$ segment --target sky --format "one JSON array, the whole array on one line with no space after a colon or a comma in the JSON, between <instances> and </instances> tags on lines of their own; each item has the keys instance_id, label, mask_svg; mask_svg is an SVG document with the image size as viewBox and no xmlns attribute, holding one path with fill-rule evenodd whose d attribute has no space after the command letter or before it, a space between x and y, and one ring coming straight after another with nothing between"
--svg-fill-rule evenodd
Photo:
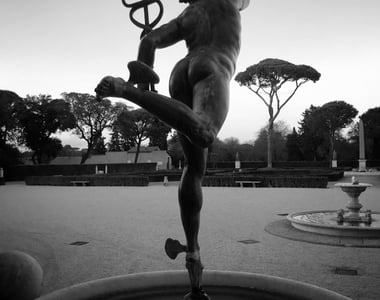
<instances>
[{"instance_id":1,"label":"sky","mask_svg":"<svg viewBox=\"0 0 380 300\"><path fill-rule=\"evenodd\" d=\"M242 43L236 71L240 72L266 58L279 58L293 63L310 65L322 74L317 83L309 82L301 87L279 115L278 120L284 121L290 128L297 127L303 112L312 105L319 106L334 100L342 100L353 105L361 114L379 105L378 89L379 85L378 73L380 69L380 0L251 0L250 6L242 12ZM131 23L128 9L123 6L120 0L0 0L0 89L15 91L20 96L46 94L58 99L63 92L95 93L93 91L100 79L107 75L128 78L127 63L136 59L141 30ZM266 125L268 118L267 108L254 93L232 80L229 113L219 136L221 140L234 136L242 143L254 140L260 129ZM157 50L155 68L162 81L156 87L160 93L168 95L168 79L173 65L186 54L186 45L182 42L169 48ZM180 13L187 6L175 0L162 0L164 7L164 15L159 25L166 23ZM85 147L85 143L71 134L60 135L63 143L78 147ZM152 19L157 12L156 6L151 6ZM138 0L126 0L130 4Z\"/></svg>"}]
</instances>

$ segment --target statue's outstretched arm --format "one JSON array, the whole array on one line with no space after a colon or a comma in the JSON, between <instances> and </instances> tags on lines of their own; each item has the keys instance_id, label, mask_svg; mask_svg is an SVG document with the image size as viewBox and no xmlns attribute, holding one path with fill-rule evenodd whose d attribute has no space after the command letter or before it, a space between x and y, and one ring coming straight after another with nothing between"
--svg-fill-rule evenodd
<instances>
[{"instance_id":1,"label":"statue's outstretched arm","mask_svg":"<svg viewBox=\"0 0 380 300\"><path fill-rule=\"evenodd\" d=\"M138 60L146 64L151 67L153 67L156 49L160 48L164 48L172 45L182 40L183 40L179 27L176 20L174 20L152 31L145 36L141 41L139 46L138 55Z\"/></svg>"}]
</instances>

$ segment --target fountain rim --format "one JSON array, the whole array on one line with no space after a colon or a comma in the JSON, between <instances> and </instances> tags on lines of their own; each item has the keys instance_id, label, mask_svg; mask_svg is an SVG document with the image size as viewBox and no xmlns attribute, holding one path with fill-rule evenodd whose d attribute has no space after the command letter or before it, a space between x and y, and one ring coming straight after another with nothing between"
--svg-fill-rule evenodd
<instances>
[{"instance_id":1,"label":"fountain rim","mask_svg":"<svg viewBox=\"0 0 380 300\"><path fill-rule=\"evenodd\" d=\"M114 297L140 291L165 289L170 288L183 288L185 294L188 287L188 276L186 271L158 271L115 276L86 282L67 287L42 296L35 300L76 300L107 299L107 297ZM285 295L289 297L305 297L309 300L325 299L332 300L349 300L351 299L333 291L310 284L275 276L244 272L206 270L203 275L203 284L207 291L207 286L219 288L233 288L250 289L254 292L262 291L263 292Z\"/></svg>"},{"instance_id":2,"label":"fountain rim","mask_svg":"<svg viewBox=\"0 0 380 300\"><path fill-rule=\"evenodd\" d=\"M362 187L360 188L365 187L371 187L374 185L367 183L360 183L360 182L356 184L352 183L345 182L347 183L337 183L333 186L340 187L352 187L357 188Z\"/></svg>"},{"instance_id":3,"label":"fountain rim","mask_svg":"<svg viewBox=\"0 0 380 300\"><path fill-rule=\"evenodd\" d=\"M318 213L337 213L337 210L314 210L310 211L296 212L288 215L287 218L291 223L294 223L308 226L312 227L316 227L332 229L336 229L350 231L380 231L380 227L354 227L338 225L330 224L324 224L308 222L301 220L294 219L295 216L300 215ZM372 211L372 214L380 214L380 212L374 211Z\"/></svg>"}]
</instances>

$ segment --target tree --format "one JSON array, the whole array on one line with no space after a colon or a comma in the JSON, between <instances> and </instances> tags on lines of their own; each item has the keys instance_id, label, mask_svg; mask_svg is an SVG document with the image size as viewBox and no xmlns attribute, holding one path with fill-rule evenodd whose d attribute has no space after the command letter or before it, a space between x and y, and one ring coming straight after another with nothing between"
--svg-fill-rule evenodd
<instances>
[{"instance_id":1,"label":"tree","mask_svg":"<svg viewBox=\"0 0 380 300\"><path fill-rule=\"evenodd\" d=\"M180 139L178 134L175 130L172 134L171 138L169 138L168 143L168 149L167 151L170 156L171 156L173 165L175 166L179 166L179 161L184 161L184 153L179 139Z\"/></svg>"},{"instance_id":2,"label":"tree","mask_svg":"<svg viewBox=\"0 0 380 300\"><path fill-rule=\"evenodd\" d=\"M247 68L246 71L238 73L235 79L241 86L245 86L259 97L267 107L269 115L267 130L267 165L270 169L272 167L273 145L273 140L272 139L274 123L284 106L289 102L301 85L311 80L314 82L318 81L320 77L320 73L310 66L304 65L296 65L283 60L269 58ZM287 95L283 101L281 101L279 92L283 85L289 82L294 82L294 86L289 95Z\"/></svg>"},{"instance_id":3,"label":"tree","mask_svg":"<svg viewBox=\"0 0 380 300\"><path fill-rule=\"evenodd\" d=\"M21 133L17 130L19 129L18 119L16 115L17 114L18 106L21 104L22 100L16 93L9 91L4 90L0 90L0 147L4 147L7 144L16 144L17 137Z\"/></svg>"},{"instance_id":4,"label":"tree","mask_svg":"<svg viewBox=\"0 0 380 300\"><path fill-rule=\"evenodd\" d=\"M237 153L239 152L240 144L238 139L234 137L230 137L223 140L223 141L217 138L209 148L208 150L209 160L211 162L228 162L235 161ZM239 158L240 160L244 159L240 156L240 152L239 154Z\"/></svg>"},{"instance_id":5,"label":"tree","mask_svg":"<svg viewBox=\"0 0 380 300\"><path fill-rule=\"evenodd\" d=\"M109 142L107 145L108 151L112 152L127 151L131 148L129 147L128 147L121 133L116 124L118 122L115 122L112 126L112 134Z\"/></svg>"},{"instance_id":6,"label":"tree","mask_svg":"<svg viewBox=\"0 0 380 300\"><path fill-rule=\"evenodd\" d=\"M149 146L157 146L162 150L167 150L168 146L167 141L168 135L171 130L171 127L170 127L156 117L154 117L153 116L151 125L148 130L147 134L149 139Z\"/></svg>"},{"instance_id":7,"label":"tree","mask_svg":"<svg viewBox=\"0 0 380 300\"><path fill-rule=\"evenodd\" d=\"M223 141L218 138L216 138L212 144L208 149L208 157L209 155L208 161L210 162L214 162L233 161L234 159L234 155L236 155L236 152L232 153L224 141Z\"/></svg>"},{"instance_id":8,"label":"tree","mask_svg":"<svg viewBox=\"0 0 380 300\"><path fill-rule=\"evenodd\" d=\"M238 150L240 158L240 161L253 161L255 157L254 156L254 146L248 143L244 143L239 145Z\"/></svg>"},{"instance_id":9,"label":"tree","mask_svg":"<svg viewBox=\"0 0 380 300\"><path fill-rule=\"evenodd\" d=\"M300 148L304 159L313 161L326 160L328 153L328 139L326 133L327 129L323 127L324 123L320 119L320 114L316 111L320 108L312 105L302 113L303 119L299 123L300 126L299 131L299 136Z\"/></svg>"},{"instance_id":10,"label":"tree","mask_svg":"<svg viewBox=\"0 0 380 300\"><path fill-rule=\"evenodd\" d=\"M119 114L117 118L117 123L121 133L123 137L129 144L133 144L136 148L136 153L134 162L137 163L141 145L143 141L147 140L149 137L149 132L154 123L154 118L152 114L143 109L138 109L131 111L125 111Z\"/></svg>"},{"instance_id":11,"label":"tree","mask_svg":"<svg viewBox=\"0 0 380 300\"><path fill-rule=\"evenodd\" d=\"M27 96L22 105L19 106L17 114L20 124L22 127L22 135L25 145L34 151L32 159L34 163L41 163L55 157L62 148L61 141L50 136L58 131L64 131L74 128L75 124L75 120L73 115L70 111L69 105L61 99L52 100L50 95L40 95L38 96Z\"/></svg>"},{"instance_id":12,"label":"tree","mask_svg":"<svg viewBox=\"0 0 380 300\"><path fill-rule=\"evenodd\" d=\"M358 112L352 105L342 101L331 101L320 107L311 106L310 108L303 113L303 119L300 123L301 127L300 130L302 147L306 155L304 156L308 157L308 153L313 153L314 159L318 160L325 159L331 160L333 157L333 153L336 148L336 141L340 140L340 145L342 141L341 130L349 125L354 119Z\"/></svg>"},{"instance_id":13,"label":"tree","mask_svg":"<svg viewBox=\"0 0 380 300\"><path fill-rule=\"evenodd\" d=\"M369 159L380 159L380 107L376 107L366 111L360 118L362 119L364 125L365 137L367 144L366 150Z\"/></svg>"},{"instance_id":14,"label":"tree","mask_svg":"<svg viewBox=\"0 0 380 300\"><path fill-rule=\"evenodd\" d=\"M10 91L0 90L0 166L3 167L20 163L20 153L16 146L18 138L21 134L17 114L18 106L22 103L22 99L15 93Z\"/></svg>"},{"instance_id":15,"label":"tree","mask_svg":"<svg viewBox=\"0 0 380 300\"><path fill-rule=\"evenodd\" d=\"M253 150L253 146L249 144L241 144L237 138L233 137L229 137L222 141L218 139L216 139L209 149L209 161L216 162L224 162L229 161L227 162L235 161L238 152L240 161L244 161L253 160L254 158Z\"/></svg>"},{"instance_id":16,"label":"tree","mask_svg":"<svg viewBox=\"0 0 380 300\"><path fill-rule=\"evenodd\" d=\"M21 154L17 147L13 145L7 144L5 144L0 147L0 167L6 167L11 165L15 165L20 163Z\"/></svg>"},{"instance_id":17,"label":"tree","mask_svg":"<svg viewBox=\"0 0 380 300\"><path fill-rule=\"evenodd\" d=\"M273 128L272 137L271 135L273 148L272 157L274 161L283 161L287 160L286 141L286 137L290 131L287 125L282 121L274 123ZM268 127L266 126L260 129L257 139L254 142L253 149L254 155L256 159L264 161L268 158L267 153L268 141L267 143L268 135Z\"/></svg>"},{"instance_id":18,"label":"tree","mask_svg":"<svg viewBox=\"0 0 380 300\"><path fill-rule=\"evenodd\" d=\"M75 147L73 147L70 145L64 145L62 148L62 149L59 154L59 156L81 156L81 152L79 148Z\"/></svg>"},{"instance_id":19,"label":"tree","mask_svg":"<svg viewBox=\"0 0 380 300\"><path fill-rule=\"evenodd\" d=\"M94 96L88 94L76 93L64 93L63 96L65 100L70 104L72 112L76 119L76 123L74 132L81 139L85 140L87 144L87 150L82 157L81 164L83 164L89 157L101 138L104 130L111 127L121 109L127 109L126 106L114 105L107 99L98 102Z\"/></svg>"},{"instance_id":20,"label":"tree","mask_svg":"<svg viewBox=\"0 0 380 300\"><path fill-rule=\"evenodd\" d=\"M94 154L99 154L104 155L107 151L105 144L105 139L104 137L100 137L97 141L92 152Z\"/></svg>"},{"instance_id":21,"label":"tree","mask_svg":"<svg viewBox=\"0 0 380 300\"><path fill-rule=\"evenodd\" d=\"M358 113L358 112L352 105L347 103L343 101L332 101L323 105L317 112L320 116L320 119L324 121L324 126L327 130L329 141L329 159L332 160L333 158L333 153L335 149L335 143L340 133L340 131L351 123Z\"/></svg>"},{"instance_id":22,"label":"tree","mask_svg":"<svg viewBox=\"0 0 380 300\"><path fill-rule=\"evenodd\" d=\"M325 141L327 146L328 159L331 160L333 159L333 155L335 148L335 143L340 137L341 130L349 125L353 120L356 116L358 112L352 105L347 103L343 101L332 101L324 104L323 106L315 108L308 117L309 119L305 121L309 123L310 133L314 138L319 136L321 141Z\"/></svg>"},{"instance_id":23,"label":"tree","mask_svg":"<svg viewBox=\"0 0 380 300\"><path fill-rule=\"evenodd\" d=\"M292 133L288 134L286 139L287 159L289 161L299 161L303 159L302 153L300 147L300 137L295 128L293 126L293 130Z\"/></svg>"}]
</instances>

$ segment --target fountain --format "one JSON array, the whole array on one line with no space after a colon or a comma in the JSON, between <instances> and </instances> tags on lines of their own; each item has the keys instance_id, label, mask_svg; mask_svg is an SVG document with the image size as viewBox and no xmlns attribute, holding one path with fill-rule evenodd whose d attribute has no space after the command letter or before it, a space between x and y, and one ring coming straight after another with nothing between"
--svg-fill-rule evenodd
<instances>
[{"instance_id":1,"label":"fountain","mask_svg":"<svg viewBox=\"0 0 380 300\"><path fill-rule=\"evenodd\" d=\"M350 198L346 205L346 209L340 209L337 211L326 211L328 210L299 212L290 214L287 218L295 228L304 231L316 233L333 236L365 238L380 238L380 213L369 210L365 211L361 210L363 206L359 201L360 194L373 185L365 183L359 183L355 177L352 177L352 183L338 183L334 185L340 187L342 191L346 193Z\"/></svg>"}]
</instances>

